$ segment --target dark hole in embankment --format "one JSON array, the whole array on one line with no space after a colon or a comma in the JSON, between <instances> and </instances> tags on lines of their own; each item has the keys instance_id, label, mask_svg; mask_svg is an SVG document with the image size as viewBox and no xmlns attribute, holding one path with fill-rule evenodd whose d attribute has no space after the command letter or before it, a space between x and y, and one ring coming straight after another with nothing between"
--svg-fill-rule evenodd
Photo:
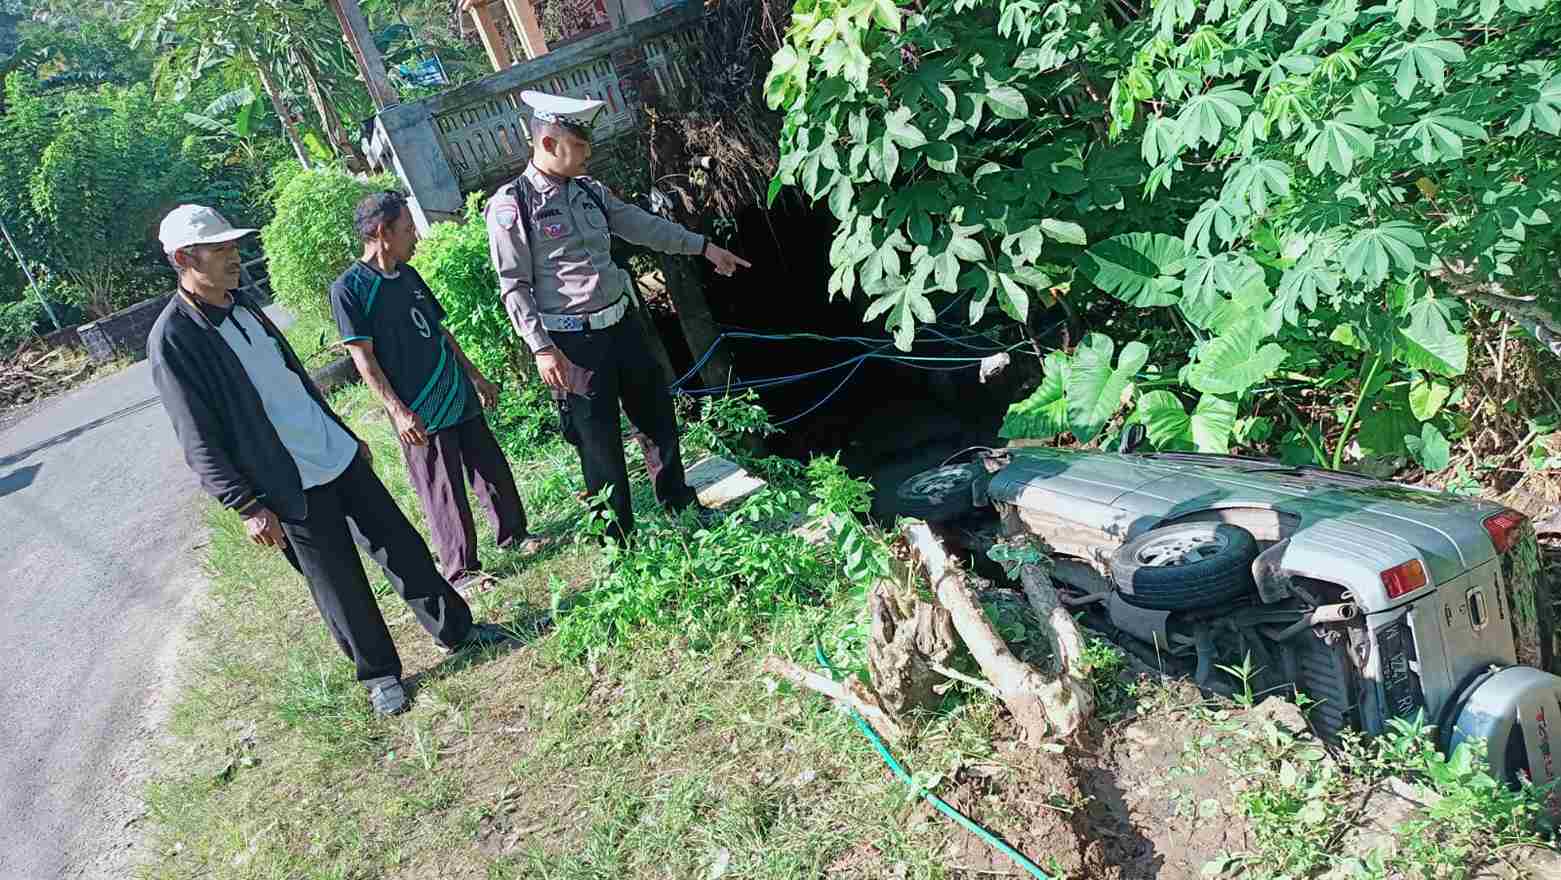
<instances>
[{"instance_id":1,"label":"dark hole in embankment","mask_svg":"<svg viewBox=\"0 0 1561 880\"><path fill-rule=\"evenodd\" d=\"M979 381L978 359L1015 342L1015 332L968 339L967 302L933 299L945 320L920 336L910 353L895 350L879 317L869 324L861 321L868 304L861 293L852 301L827 296L832 219L827 213L794 207L779 207L768 214L755 208L739 216L734 249L754 265L729 280L706 270L705 287L709 307L722 330L779 337L799 333L858 338L850 342L791 338L726 338L722 343L733 356L737 381L756 382L815 373L795 381L756 388L761 401L783 432L768 439L769 452L805 461L816 455L838 453L844 466L876 485L875 516L892 516L894 491L900 481L973 445L995 445L1003 414L1014 397L1020 369L987 384ZM658 322L676 372L682 376L693 364L675 316L663 314ZM683 387L696 391L706 383L696 374ZM903 357L960 359L905 361ZM956 341L936 339L938 331Z\"/></svg>"}]
</instances>

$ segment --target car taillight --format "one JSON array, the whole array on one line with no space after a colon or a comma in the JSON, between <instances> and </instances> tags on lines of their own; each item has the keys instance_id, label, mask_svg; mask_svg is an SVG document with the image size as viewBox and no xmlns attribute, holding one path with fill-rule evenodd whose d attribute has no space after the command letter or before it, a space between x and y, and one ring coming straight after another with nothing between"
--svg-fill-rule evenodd
<instances>
[{"instance_id":1,"label":"car taillight","mask_svg":"<svg viewBox=\"0 0 1561 880\"><path fill-rule=\"evenodd\" d=\"M1527 519L1522 513L1508 509L1485 519L1483 524L1490 536L1498 554L1504 554L1516 544L1521 534L1521 528Z\"/></svg>"},{"instance_id":2,"label":"car taillight","mask_svg":"<svg viewBox=\"0 0 1561 880\"><path fill-rule=\"evenodd\" d=\"M1397 598L1419 589L1427 584L1427 577L1422 563L1418 560L1412 560L1380 573L1389 598Z\"/></svg>"}]
</instances>

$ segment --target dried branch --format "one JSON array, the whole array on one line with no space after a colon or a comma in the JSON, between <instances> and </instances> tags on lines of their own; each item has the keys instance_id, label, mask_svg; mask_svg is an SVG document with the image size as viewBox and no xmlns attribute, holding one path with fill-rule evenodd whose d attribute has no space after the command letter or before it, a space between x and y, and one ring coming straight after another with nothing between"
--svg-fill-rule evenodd
<instances>
[{"instance_id":1,"label":"dried branch","mask_svg":"<svg viewBox=\"0 0 1561 880\"><path fill-rule=\"evenodd\" d=\"M883 737L892 741L904 737L904 729L878 702L877 698L853 676L843 681L836 681L824 675L807 670L790 661L772 655L764 660L763 670L790 682L794 685L820 694L844 706L854 709Z\"/></svg>"}]
</instances>

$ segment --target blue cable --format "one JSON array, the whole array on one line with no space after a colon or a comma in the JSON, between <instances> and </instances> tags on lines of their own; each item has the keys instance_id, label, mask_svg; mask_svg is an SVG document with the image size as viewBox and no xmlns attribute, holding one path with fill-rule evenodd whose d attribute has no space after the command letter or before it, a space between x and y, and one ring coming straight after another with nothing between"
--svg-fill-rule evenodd
<instances>
[{"instance_id":1,"label":"blue cable","mask_svg":"<svg viewBox=\"0 0 1561 880\"><path fill-rule=\"evenodd\" d=\"M783 420L775 422L774 426L779 428L801 419L820 408L837 394L850 380L865 361L859 361L848 374L823 398L802 412Z\"/></svg>"}]
</instances>

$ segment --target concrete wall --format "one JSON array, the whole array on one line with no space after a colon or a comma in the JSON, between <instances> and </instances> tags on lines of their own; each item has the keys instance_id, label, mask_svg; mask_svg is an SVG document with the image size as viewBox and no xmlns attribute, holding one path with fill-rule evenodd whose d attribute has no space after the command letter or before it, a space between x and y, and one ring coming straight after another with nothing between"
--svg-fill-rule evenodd
<instances>
[{"instance_id":1,"label":"concrete wall","mask_svg":"<svg viewBox=\"0 0 1561 880\"><path fill-rule=\"evenodd\" d=\"M168 294L135 305L93 322L78 326L77 332L89 356L96 362L104 362L121 355L127 355L137 360L144 358L148 333L172 294Z\"/></svg>"}]
</instances>

